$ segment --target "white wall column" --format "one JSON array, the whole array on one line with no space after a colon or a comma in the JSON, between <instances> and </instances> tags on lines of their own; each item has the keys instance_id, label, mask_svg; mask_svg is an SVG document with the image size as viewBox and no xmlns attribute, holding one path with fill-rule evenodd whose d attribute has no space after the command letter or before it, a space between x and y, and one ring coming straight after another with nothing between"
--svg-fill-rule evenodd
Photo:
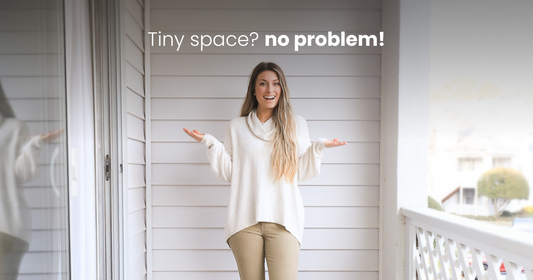
<instances>
[{"instance_id":1,"label":"white wall column","mask_svg":"<svg viewBox=\"0 0 533 280\"><path fill-rule=\"evenodd\" d=\"M429 76L430 2L421 0L383 0L383 25L385 44L382 50L382 97L380 201L380 279L405 279L405 220L399 212L400 208L406 206L427 206L428 170L429 108Z\"/></svg>"}]
</instances>

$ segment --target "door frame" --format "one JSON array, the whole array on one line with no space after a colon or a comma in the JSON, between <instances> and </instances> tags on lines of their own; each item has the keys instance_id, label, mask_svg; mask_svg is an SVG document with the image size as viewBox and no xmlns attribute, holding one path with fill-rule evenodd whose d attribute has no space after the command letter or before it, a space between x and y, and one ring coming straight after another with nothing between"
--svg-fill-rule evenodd
<instances>
[{"instance_id":1,"label":"door frame","mask_svg":"<svg viewBox=\"0 0 533 280\"><path fill-rule=\"evenodd\" d=\"M97 271L98 279L127 279L125 266L126 249L127 219L123 218L127 212L127 192L123 192L124 180L123 175L125 139L123 100L123 69L124 39L123 4L121 0L92 0L90 4L91 14L94 102L96 186Z\"/></svg>"}]
</instances>

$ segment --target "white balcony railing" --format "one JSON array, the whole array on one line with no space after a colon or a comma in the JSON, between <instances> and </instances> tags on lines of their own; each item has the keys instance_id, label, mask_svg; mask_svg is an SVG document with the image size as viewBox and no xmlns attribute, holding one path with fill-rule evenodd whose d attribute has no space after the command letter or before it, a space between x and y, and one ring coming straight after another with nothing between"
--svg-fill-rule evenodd
<instances>
[{"instance_id":1,"label":"white balcony railing","mask_svg":"<svg viewBox=\"0 0 533 280\"><path fill-rule=\"evenodd\" d=\"M522 279L533 280L533 235L526 233L473 220L426 208L402 208L401 212L406 218L406 242L407 246L406 273L409 280L459 280L463 279L470 280L499 280Z\"/></svg>"}]
</instances>

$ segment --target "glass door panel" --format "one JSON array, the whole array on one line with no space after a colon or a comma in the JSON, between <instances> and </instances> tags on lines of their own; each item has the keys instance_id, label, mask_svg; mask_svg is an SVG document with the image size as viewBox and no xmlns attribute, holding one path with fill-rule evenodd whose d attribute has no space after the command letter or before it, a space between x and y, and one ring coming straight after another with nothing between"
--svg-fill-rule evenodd
<instances>
[{"instance_id":1,"label":"glass door panel","mask_svg":"<svg viewBox=\"0 0 533 280\"><path fill-rule=\"evenodd\" d=\"M67 127L66 112L64 30L63 1L53 0L37 0L29 1L3 0L0 4L0 94L0 180L0 279L69 279L68 238L69 234L68 217Z\"/></svg>"}]
</instances>

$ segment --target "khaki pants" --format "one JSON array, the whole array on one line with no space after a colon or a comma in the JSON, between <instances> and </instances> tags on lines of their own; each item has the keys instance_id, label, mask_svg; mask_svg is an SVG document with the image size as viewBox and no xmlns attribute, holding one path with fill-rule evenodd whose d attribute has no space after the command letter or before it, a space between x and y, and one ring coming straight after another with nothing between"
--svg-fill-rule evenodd
<instances>
[{"instance_id":1,"label":"khaki pants","mask_svg":"<svg viewBox=\"0 0 533 280\"><path fill-rule=\"evenodd\" d=\"M300 244L296 238L286 230L284 226L274 223L259 222L260 223L242 230L230 237L228 243L231 248L236 260L241 280L265 280L265 268L264 264L266 258L270 280L296 280L298 275L298 268Z\"/></svg>"},{"instance_id":2,"label":"khaki pants","mask_svg":"<svg viewBox=\"0 0 533 280\"><path fill-rule=\"evenodd\" d=\"M28 243L23 240L13 236L0 232L0 280L6 280L17 279L18 275L18 271L24 254L28 249Z\"/></svg>"}]
</instances>

